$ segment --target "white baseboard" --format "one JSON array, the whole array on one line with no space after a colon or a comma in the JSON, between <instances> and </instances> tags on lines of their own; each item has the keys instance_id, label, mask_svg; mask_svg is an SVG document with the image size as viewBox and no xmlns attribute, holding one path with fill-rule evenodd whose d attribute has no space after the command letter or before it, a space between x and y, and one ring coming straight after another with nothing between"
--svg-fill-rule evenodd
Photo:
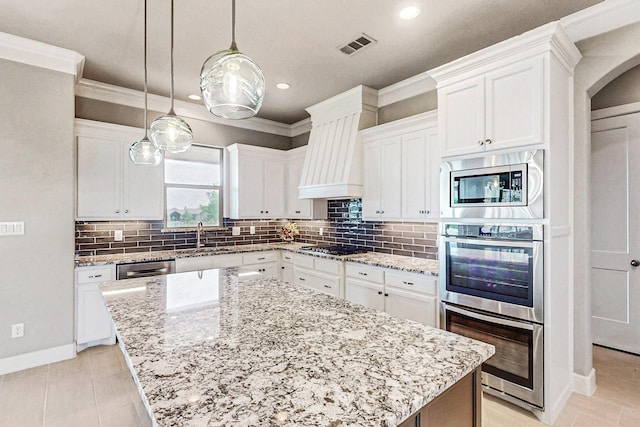
<instances>
[{"instance_id":1,"label":"white baseboard","mask_svg":"<svg viewBox=\"0 0 640 427\"><path fill-rule=\"evenodd\" d=\"M69 344L47 349L0 359L0 375L2 375L27 369L39 366L74 358L76 355L75 344Z\"/></svg>"},{"instance_id":2,"label":"white baseboard","mask_svg":"<svg viewBox=\"0 0 640 427\"><path fill-rule=\"evenodd\" d=\"M587 396L592 396L596 389L596 371L592 368L590 372L587 376L580 375L576 373L573 374L573 391Z\"/></svg>"}]
</instances>

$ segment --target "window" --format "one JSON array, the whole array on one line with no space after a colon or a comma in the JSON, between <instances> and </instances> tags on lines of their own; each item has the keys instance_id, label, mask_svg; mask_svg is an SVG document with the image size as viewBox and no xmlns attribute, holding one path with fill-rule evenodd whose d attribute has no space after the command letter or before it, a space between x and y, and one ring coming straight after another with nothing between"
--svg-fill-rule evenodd
<instances>
[{"instance_id":1,"label":"window","mask_svg":"<svg viewBox=\"0 0 640 427\"><path fill-rule=\"evenodd\" d=\"M222 148L192 145L185 153L166 153L164 164L165 181L165 228L195 228L200 221L206 226L222 226Z\"/></svg>"}]
</instances>

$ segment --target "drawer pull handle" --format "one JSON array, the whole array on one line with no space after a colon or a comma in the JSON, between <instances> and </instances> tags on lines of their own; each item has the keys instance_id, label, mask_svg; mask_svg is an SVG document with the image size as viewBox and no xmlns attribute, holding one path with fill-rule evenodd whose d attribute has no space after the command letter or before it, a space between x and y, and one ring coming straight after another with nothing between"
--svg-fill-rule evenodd
<instances>
[{"instance_id":1,"label":"drawer pull handle","mask_svg":"<svg viewBox=\"0 0 640 427\"><path fill-rule=\"evenodd\" d=\"M267 258L263 257L260 257L256 259L260 260L264 260Z\"/></svg>"},{"instance_id":2,"label":"drawer pull handle","mask_svg":"<svg viewBox=\"0 0 640 427\"><path fill-rule=\"evenodd\" d=\"M102 274L98 274L91 277L97 278L102 277Z\"/></svg>"},{"instance_id":3,"label":"drawer pull handle","mask_svg":"<svg viewBox=\"0 0 640 427\"><path fill-rule=\"evenodd\" d=\"M296 214L300 214L302 212L298 210L295 211Z\"/></svg>"},{"instance_id":4,"label":"drawer pull handle","mask_svg":"<svg viewBox=\"0 0 640 427\"><path fill-rule=\"evenodd\" d=\"M384 293L384 296L387 297L390 295L388 293Z\"/></svg>"},{"instance_id":5,"label":"drawer pull handle","mask_svg":"<svg viewBox=\"0 0 640 427\"><path fill-rule=\"evenodd\" d=\"M329 285L322 285L326 288L332 289L331 288L331 286Z\"/></svg>"},{"instance_id":6,"label":"drawer pull handle","mask_svg":"<svg viewBox=\"0 0 640 427\"><path fill-rule=\"evenodd\" d=\"M305 279L300 277L299 280L301 281L305 281Z\"/></svg>"},{"instance_id":7,"label":"drawer pull handle","mask_svg":"<svg viewBox=\"0 0 640 427\"><path fill-rule=\"evenodd\" d=\"M413 282L403 281L403 285L404 284L413 286L414 284Z\"/></svg>"},{"instance_id":8,"label":"drawer pull handle","mask_svg":"<svg viewBox=\"0 0 640 427\"><path fill-rule=\"evenodd\" d=\"M360 275L366 276L369 274L362 272L357 273Z\"/></svg>"},{"instance_id":9,"label":"drawer pull handle","mask_svg":"<svg viewBox=\"0 0 640 427\"><path fill-rule=\"evenodd\" d=\"M384 293L382 291L378 291L378 294L381 295Z\"/></svg>"}]
</instances>

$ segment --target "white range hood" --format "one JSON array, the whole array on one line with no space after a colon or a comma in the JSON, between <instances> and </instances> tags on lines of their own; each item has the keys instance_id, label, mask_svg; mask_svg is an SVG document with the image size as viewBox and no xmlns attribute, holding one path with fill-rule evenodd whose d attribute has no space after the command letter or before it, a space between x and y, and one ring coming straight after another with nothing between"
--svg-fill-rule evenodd
<instances>
[{"instance_id":1,"label":"white range hood","mask_svg":"<svg viewBox=\"0 0 640 427\"><path fill-rule=\"evenodd\" d=\"M311 116L312 127L299 188L299 198L360 198L363 193L362 147L358 130L377 125L377 90L361 85L306 109Z\"/></svg>"}]
</instances>

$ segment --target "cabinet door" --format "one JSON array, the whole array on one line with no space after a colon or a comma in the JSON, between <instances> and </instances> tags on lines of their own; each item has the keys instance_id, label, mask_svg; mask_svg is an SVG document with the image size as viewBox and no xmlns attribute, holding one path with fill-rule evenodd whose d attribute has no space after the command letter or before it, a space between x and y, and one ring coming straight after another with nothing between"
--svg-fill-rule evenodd
<instances>
[{"instance_id":1,"label":"cabinet door","mask_svg":"<svg viewBox=\"0 0 640 427\"><path fill-rule=\"evenodd\" d=\"M285 175L286 163L278 160L266 159L264 162L264 186L264 216L270 218L285 217L286 192L285 191Z\"/></svg>"},{"instance_id":2,"label":"cabinet door","mask_svg":"<svg viewBox=\"0 0 640 427\"><path fill-rule=\"evenodd\" d=\"M260 158L248 156L242 156L239 161L239 186L238 190L239 204L239 217L250 218L257 218L263 216L265 208L264 205L264 189L265 185L264 178L264 161Z\"/></svg>"},{"instance_id":3,"label":"cabinet door","mask_svg":"<svg viewBox=\"0 0 640 427\"><path fill-rule=\"evenodd\" d=\"M426 190L427 194L426 199L426 218L436 220L440 218L440 166L441 160L439 134L437 128L432 128L427 130L427 143L427 160L428 170L426 182Z\"/></svg>"},{"instance_id":4,"label":"cabinet door","mask_svg":"<svg viewBox=\"0 0 640 427\"><path fill-rule=\"evenodd\" d=\"M77 324L76 339L78 344L82 344L110 338L112 334L112 321L105 305L103 297L98 284L89 284L87 285L79 285L77 288Z\"/></svg>"},{"instance_id":5,"label":"cabinet door","mask_svg":"<svg viewBox=\"0 0 640 427\"><path fill-rule=\"evenodd\" d=\"M281 281L293 284L294 282L294 268L292 263L284 262L281 267Z\"/></svg>"},{"instance_id":6,"label":"cabinet door","mask_svg":"<svg viewBox=\"0 0 640 427\"><path fill-rule=\"evenodd\" d=\"M389 314L401 318L411 320L434 327L438 327L437 306L437 298L400 290L393 288L387 287L385 297L385 311Z\"/></svg>"},{"instance_id":7,"label":"cabinet door","mask_svg":"<svg viewBox=\"0 0 640 427\"><path fill-rule=\"evenodd\" d=\"M121 177L122 160L121 149L121 142L97 138L77 137L78 151L77 165L78 169L77 186L77 219L116 219L121 217L120 208L122 184Z\"/></svg>"},{"instance_id":8,"label":"cabinet door","mask_svg":"<svg viewBox=\"0 0 640 427\"><path fill-rule=\"evenodd\" d=\"M380 187L381 205L381 217L385 219L401 219L402 197L402 165L401 142L401 137L399 136L383 140L381 144L381 157L380 161L381 171Z\"/></svg>"},{"instance_id":9,"label":"cabinet door","mask_svg":"<svg viewBox=\"0 0 640 427\"><path fill-rule=\"evenodd\" d=\"M404 220L414 220L421 221L425 219L428 206L427 196L430 188L431 172L431 163L428 158L427 133L426 129L403 136L402 143L402 216Z\"/></svg>"},{"instance_id":10,"label":"cabinet door","mask_svg":"<svg viewBox=\"0 0 640 427\"><path fill-rule=\"evenodd\" d=\"M486 88L486 128L485 137L487 150L542 143L544 131L543 116L543 103L544 95L542 58L540 57L501 68L485 76Z\"/></svg>"},{"instance_id":11,"label":"cabinet door","mask_svg":"<svg viewBox=\"0 0 640 427\"><path fill-rule=\"evenodd\" d=\"M370 219L376 220L379 216L379 212L382 210L381 199L382 166L381 155L381 146L379 142L363 144L363 168L364 172L363 181L362 213L365 220Z\"/></svg>"},{"instance_id":12,"label":"cabinet door","mask_svg":"<svg viewBox=\"0 0 640 427\"><path fill-rule=\"evenodd\" d=\"M346 279L346 300L358 304L381 311L384 311L384 286L379 284L357 280L351 279Z\"/></svg>"},{"instance_id":13,"label":"cabinet door","mask_svg":"<svg viewBox=\"0 0 640 427\"><path fill-rule=\"evenodd\" d=\"M177 258L175 262L175 268L177 273L209 269L216 268L214 264L216 256L204 256L198 257Z\"/></svg>"},{"instance_id":14,"label":"cabinet door","mask_svg":"<svg viewBox=\"0 0 640 427\"><path fill-rule=\"evenodd\" d=\"M162 164L157 166L141 165L135 165L130 161L129 154L130 142L125 142L122 147L123 163L124 190L122 210L124 219L164 219L164 172Z\"/></svg>"},{"instance_id":15,"label":"cabinet door","mask_svg":"<svg viewBox=\"0 0 640 427\"><path fill-rule=\"evenodd\" d=\"M310 218L312 214L311 209L311 199L300 199L298 196L298 186L300 182L302 171L304 158L297 159L297 158L290 161L287 166L287 182L286 186L287 190L286 216L293 219L300 218Z\"/></svg>"},{"instance_id":16,"label":"cabinet door","mask_svg":"<svg viewBox=\"0 0 640 427\"><path fill-rule=\"evenodd\" d=\"M484 151L485 119L485 101L484 78L480 77L468 80L445 87L438 90L438 128L441 135L441 148L443 157Z\"/></svg>"}]
</instances>

